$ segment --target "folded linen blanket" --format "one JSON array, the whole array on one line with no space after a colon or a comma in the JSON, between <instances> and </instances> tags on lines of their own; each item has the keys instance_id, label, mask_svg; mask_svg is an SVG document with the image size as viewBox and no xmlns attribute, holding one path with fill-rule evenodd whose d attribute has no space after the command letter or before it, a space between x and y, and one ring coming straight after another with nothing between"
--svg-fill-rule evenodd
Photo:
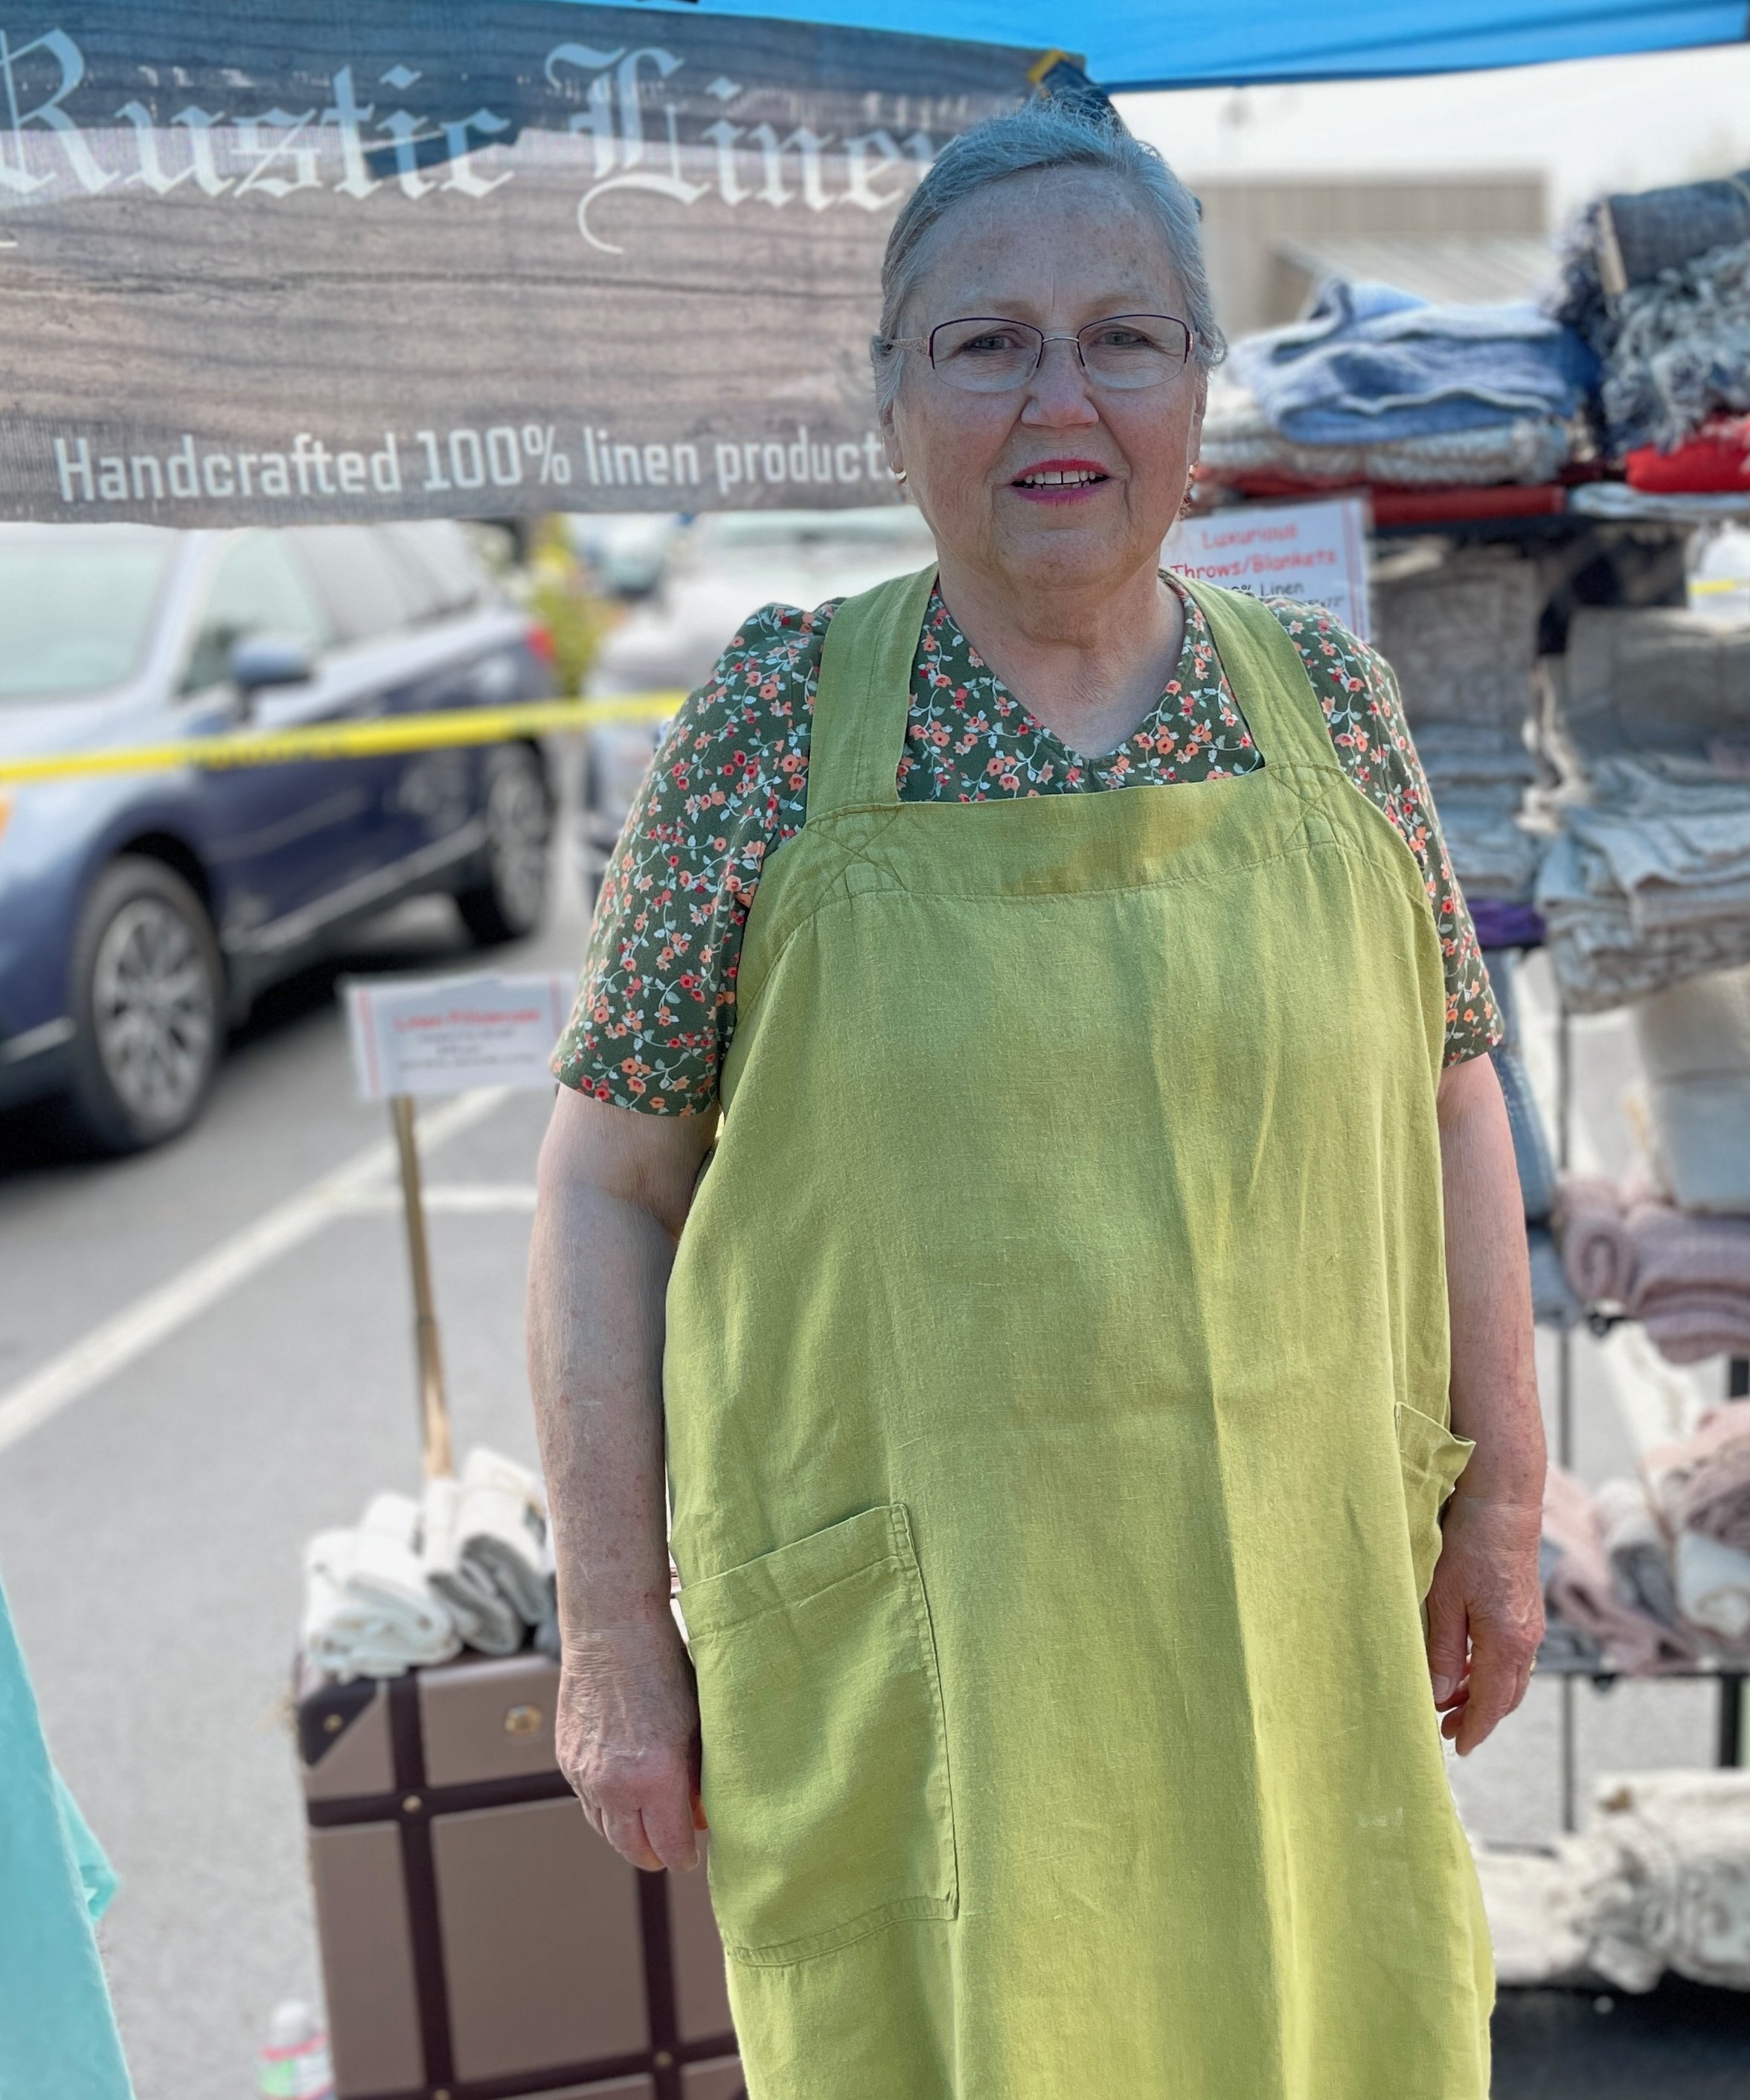
<instances>
[{"instance_id":1,"label":"folded linen blanket","mask_svg":"<svg viewBox=\"0 0 1750 2100\"><path fill-rule=\"evenodd\" d=\"M1750 1774L1740 1771L1678 1771L1611 1775L1596 1783L1593 1823L1584 1838L1559 1848L1575 1866L1573 1917L1585 1945L1585 1965L1624 1990L1649 1991L1667 1968L1694 1981L1726 1988L1750 1988Z\"/></svg>"},{"instance_id":2,"label":"folded linen blanket","mask_svg":"<svg viewBox=\"0 0 1750 2100\"><path fill-rule=\"evenodd\" d=\"M1568 1278L1578 1295L1588 1304L1626 1303L1632 1295L1635 1244L1628 1228L1627 1207L1617 1183L1603 1177L1568 1174L1561 1179L1554 1210L1554 1224Z\"/></svg>"},{"instance_id":3,"label":"folded linen blanket","mask_svg":"<svg viewBox=\"0 0 1750 2100\"><path fill-rule=\"evenodd\" d=\"M1517 903L1531 900L1545 849L1542 841L1528 832L1518 820L1523 795L1516 783L1481 788L1460 785L1447 788L1431 779L1430 787L1451 864L1463 892Z\"/></svg>"},{"instance_id":4,"label":"folded linen blanket","mask_svg":"<svg viewBox=\"0 0 1750 2100\"><path fill-rule=\"evenodd\" d=\"M1750 1772L1673 1770L1602 1776L1595 1783L1589 1828L1580 1835L1562 1838L1543 1855L1476 1851L1476 1862L1500 1983L1510 1984L1607 1983L1634 1993L1651 1990L1666 1970L1716 1987L1750 1988Z\"/></svg>"},{"instance_id":5,"label":"folded linen blanket","mask_svg":"<svg viewBox=\"0 0 1750 2100\"><path fill-rule=\"evenodd\" d=\"M1704 1635L1726 1661L1750 1662L1750 1555L1695 1533L1678 1533L1673 1550L1673 1566L1681 1612L1687 1623Z\"/></svg>"},{"instance_id":6,"label":"folded linen blanket","mask_svg":"<svg viewBox=\"0 0 1750 2100\"><path fill-rule=\"evenodd\" d=\"M1483 548L1456 551L1434 565L1375 576L1371 587L1376 645L1397 677L1408 721L1420 747L1433 730L1494 730L1509 741L1521 740L1536 699L1533 678L1542 593L1534 564Z\"/></svg>"},{"instance_id":7,"label":"folded linen blanket","mask_svg":"<svg viewBox=\"0 0 1750 2100\"><path fill-rule=\"evenodd\" d=\"M1319 287L1304 319L1286 328L1242 338L1232 346L1232 367L1271 424L1293 441L1305 444L1362 444L1473 430L1527 418L1561 420L1575 412L1596 373L1596 362L1583 339L1525 301L1477 307L1434 305L1390 286L1332 278Z\"/></svg>"},{"instance_id":8,"label":"folded linen blanket","mask_svg":"<svg viewBox=\"0 0 1750 2100\"><path fill-rule=\"evenodd\" d=\"M1618 892L1592 893L1585 871L1577 867L1574 841L1558 837L1541 858L1535 883L1536 906L1545 922L1547 946L1566 1006L1575 1012L1608 1011L1692 977L1750 962L1750 920L1704 918L1655 934L1642 932L1633 921L1627 899Z\"/></svg>"},{"instance_id":9,"label":"folded linen blanket","mask_svg":"<svg viewBox=\"0 0 1750 2100\"><path fill-rule=\"evenodd\" d=\"M1680 1366L1704 1362L1722 1357L1750 1355L1750 1309L1741 1295L1699 1291L1649 1305L1640 1316L1646 1335L1668 1361Z\"/></svg>"},{"instance_id":10,"label":"folded linen blanket","mask_svg":"<svg viewBox=\"0 0 1750 2100\"><path fill-rule=\"evenodd\" d=\"M1638 788L1645 798L1707 787L1730 776L1712 757L1717 744L1738 742L1750 748L1750 630L1721 626L1687 609L1675 607L1580 608L1571 618L1558 682L1559 726L1584 771L1629 754L1646 767Z\"/></svg>"},{"instance_id":11,"label":"folded linen blanket","mask_svg":"<svg viewBox=\"0 0 1750 2100\"><path fill-rule=\"evenodd\" d=\"M1490 1933L1496 1982L1502 1986L1520 1988L1580 1983L1587 1978L1585 1942L1580 1913L1576 1873L1562 1854L1496 1851L1477 1846L1474 1854Z\"/></svg>"},{"instance_id":12,"label":"folded linen blanket","mask_svg":"<svg viewBox=\"0 0 1750 2100\"><path fill-rule=\"evenodd\" d=\"M462 1642L449 1608L430 1589L417 1549L420 1506L405 1495L382 1494L373 1499L357 1528L320 1533L308 1542L305 1553L306 1602L301 1635L303 1652L314 1665L342 1680L400 1675L409 1668L447 1661L460 1651Z\"/></svg>"},{"instance_id":13,"label":"folded linen blanket","mask_svg":"<svg viewBox=\"0 0 1750 2100\"><path fill-rule=\"evenodd\" d=\"M1606 1555L1620 1595L1656 1620L1675 1638L1693 1651L1693 1640L1683 1626L1679 1609L1670 1543L1643 1483L1636 1478L1618 1477L1602 1481L1593 1494L1602 1532Z\"/></svg>"},{"instance_id":14,"label":"folded linen blanket","mask_svg":"<svg viewBox=\"0 0 1750 2100\"><path fill-rule=\"evenodd\" d=\"M1750 779L1734 778L1719 762L1728 747L1716 735L1695 752L1639 751L1589 757L1586 783L1593 801L1562 800L1551 808L1561 827L1538 866L1535 898L1549 928L1549 946L1566 1000L1576 1011L1599 1011L1694 977L1750 962ZM1564 712L1562 732L1597 751L1604 735L1632 730L1621 721L1614 669L1603 700L1574 704ZM1669 704L1665 735L1682 736L1685 699L1690 703L1688 729L1699 738L1718 717L1717 695L1687 689L1668 673L1652 686L1652 699ZM1576 619L1573 632L1584 642L1586 624ZM1750 667L1748 651L1733 680Z\"/></svg>"},{"instance_id":15,"label":"folded linen blanket","mask_svg":"<svg viewBox=\"0 0 1750 2100\"><path fill-rule=\"evenodd\" d=\"M1691 1436L1651 1447L1642 1457L1642 1471L1650 1492L1673 1530L1707 1536L1750 1555L1750 1403L1729 1402L1708 1411Z\"/></svg>"},{"instance_id":16,"label":"folded linen blanket","mask_svg":"<svg viewBox=\"0 0 1750 2100\"><path fill-rule=\"evenodd\" d=\"M1466 722L1434 720L1420 729L1416 736L1416 752L1431 784L1438 791L1505 788L1516 790L1540 777L1537 759L1526 743L1522 725L1492 721Z\"/></svg>"},{"instance_id":17,"label":"folded linen blanket","mask_svg":"<svg viewBox=\"0 0 1750 2100\"><path fill-rule=\"evenodd\" d=\"M1554 1552L1544 1582L1548 1605L1563 1624L1595 1639L1612 1666L1626 1674L1641 1675L1682 1667L1693 1660L1692 1648L1647 1612L1620 1595L1606 1555L1600 1513L1586 1487L1562 1467L1551 1466L1547 1471L1544 1498L1543 1538Z\"/></svg>"},{"instance_id":18,"label":"folded linen blanket","mask_svg":"<svg viewBox=\"0 0 1750 2100\"><path fill-rule=\"evenodd\" d=\"M1620 269L1620 283L1637 286L1716 247L1750 240L1750 169L1730 177L1687 183L1636 193L1615 194L1604 200L1609 227L1599 229L1613 245Z\"/></svg>"},{"instance_id":19,"label":"folded linen blanket","mask_svg":"<svg viewBox=\"0 0 1750 2100\"><path fill-rule=\"evenodd\" d=\"M1684 1210L1707 1214L1750 1215L1750 968L1699 977L1637 1003L1633 1011L1636 1039L1647 1079L1646 1094L1650 1149L1659 1185Z\"/></svg>"},{"instance_id":20,"label":"folded linen blanket","mask_svg":"<svg viewBox=\"0 0 1750 2100\"><path fill-rule=\"evenodd\" d=\"M423 1565L431 1588L449 1606L465 1646L484 1653L504 1657L516 1652L523 1644L526 1630L519 1614L500 1592L487 1571L465 1553L461 1533L462 1484L453 1476L428 1480L423 1498Z\"/></svg>"},{"instance_id":21,"label":"folded linen blanket","mask_svg":"<svg viewBox=\"0 0 1750 2100\"><path fill-rule=\"evenodd\" d=\"M1317 445L1297 443L1276 428L1248 389L1224 373L1212 379L1200 444L1200 461L1219 479L1239 474L1269 472L1315 483L1429 487L1545 483L1552 480L1571 456L1572 439L1567 425L1542 417L1515 418L1472 430L1436 432L1392 441Z\"/></svg>"},{"instance_id":22,"label":"folded linen blanket","mask_svg":"<svg viewBox=\"0 0 1750 2100\"><path fill-rule=\"evenodd\" d=\"M426 1484L424 1560L429 1582L454 1611L467 1645L495 1655L515 1652L546 1612L548 1594L544 1556L547 1525L538 1480L524 1467L488 1449L470 1452L459 1479Z\"/></svg>"},{"instance_id":23,"label":"folded linen blanket","mask_svg":"<svg viewBox=\"0 0 1750 2100\"><path fill-rule=\"evenodd\" d=\"M1570 512L1609 519L1660 521L1678 524L1737 520L1743 514L1743 495L1712 492L1669 492L1638 488L1620 480L1602 479L1584 483L1568 490L1567 508Z\"/></svg>"},{"instance_id":24,"label":"folded linen blanket","mask_svg":"<svg viewBox=\"0 0 1750 2100\"><path fill-rule=\"evenodd\" d=\"M1698 1216L1651 1198L1629 1206L1627 1224L1633 1249L1629 1308L1668 1360L1677 1363L1699 1362L1717 1355L1750 1352L1750 1218Z\"/></svg>"}]
</instances>

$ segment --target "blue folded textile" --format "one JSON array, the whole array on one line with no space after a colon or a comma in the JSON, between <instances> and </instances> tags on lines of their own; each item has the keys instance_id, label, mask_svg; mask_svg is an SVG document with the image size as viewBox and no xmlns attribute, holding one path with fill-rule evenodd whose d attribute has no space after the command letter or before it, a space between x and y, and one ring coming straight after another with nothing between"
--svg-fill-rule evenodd
<instances>
[{"instance_id":1,"label":"blue folded textile","mask_svg":"<svg viewBox=\"0 0 1750 2100\"><path fill-rule=\"evenodd\" d=\"M1575 412L1597 376L1597 360L1581 338L1526 301L1476 307L1431 304L1389 285L1332 279L1322 285L1306 317L1287 328L1243 338L1232 347L1234 368L1274 427L1298 443L1345 444L1420 438L1489 426L1527 417L1561 419Z\"/></svg>"}]
</instances>

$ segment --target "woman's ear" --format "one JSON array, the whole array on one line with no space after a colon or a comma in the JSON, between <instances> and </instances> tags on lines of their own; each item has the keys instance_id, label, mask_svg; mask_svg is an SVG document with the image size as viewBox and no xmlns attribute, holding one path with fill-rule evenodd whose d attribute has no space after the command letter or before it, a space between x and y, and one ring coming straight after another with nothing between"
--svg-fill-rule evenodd
<instances>
[{"instance_id":1,"label":"woman's ear","mask_svg":"<svg viewBox=\"0 0 1750 2100\"><path fill-rule=\"evenodd\" d=\"M896 426L893 404L890 402L881 406L878 411L878 427L890 470L896 476L903 476L905 471L903 449Z\"/></svg>"}]
</instances>

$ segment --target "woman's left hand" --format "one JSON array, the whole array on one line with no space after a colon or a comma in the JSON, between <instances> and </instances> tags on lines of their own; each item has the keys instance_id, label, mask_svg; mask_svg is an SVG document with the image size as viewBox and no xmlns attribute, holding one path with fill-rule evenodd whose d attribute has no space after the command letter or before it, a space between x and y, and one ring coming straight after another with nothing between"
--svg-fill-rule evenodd
<instances>
[{"instance_id":1,"label":"woman's left hand","mask_svg":"<svg viewBox=\"0 0 1750 2100\"><path fill-rule=\"evenodd\" d=\"M1539 1574L1540 1507L1509 1504L1465 1493L1461 1486L1447 1506L1440 1551L1427 1602L1429 1665L1443 1733L1464 1756L1480 1745L1523 1698L1544 1630L1543 1599Z\"/></svg>"}]
</instances>

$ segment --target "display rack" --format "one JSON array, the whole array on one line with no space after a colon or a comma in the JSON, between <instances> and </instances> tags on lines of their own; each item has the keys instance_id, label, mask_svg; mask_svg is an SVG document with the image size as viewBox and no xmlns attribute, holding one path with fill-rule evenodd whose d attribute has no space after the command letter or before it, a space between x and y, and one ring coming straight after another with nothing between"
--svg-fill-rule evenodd
<instances>
[{"instance_id":1,"label":"display rack","mask_svg":"<svg viewBox=\"0 0 1750 2100\"><path fill-rule=\"evenodd\" d=\"M1712 1682L1719 1688L1715 1762L1720 1768L1735 1768L1743 1762L1746 1670L1719 1665L1661 1672L1653 1678L1626 1678L1623 1673L1569 1664L1552 1668L1561 1679L1560 1745L1562 1829L1572 1833L1578 1825L1577 1686L1584 1680L1604 1691L1622 1682ZM1572 1134L1572 1020L1565 1005L1560 1005L1556 1021L1557 1121L1556 1151L1558 1170L1565 1175L1570 1169ZM1565 1326L1558 1335L1557 1461L1565 1469L1571 1469L1574 1456L1574 1326ZM1750 1358L1728 1358L1726 1398L1750 1398ZM1608 1319L1602 1323L1605 1331L1617 1322Z\"/></svg>"}]
</instances>

